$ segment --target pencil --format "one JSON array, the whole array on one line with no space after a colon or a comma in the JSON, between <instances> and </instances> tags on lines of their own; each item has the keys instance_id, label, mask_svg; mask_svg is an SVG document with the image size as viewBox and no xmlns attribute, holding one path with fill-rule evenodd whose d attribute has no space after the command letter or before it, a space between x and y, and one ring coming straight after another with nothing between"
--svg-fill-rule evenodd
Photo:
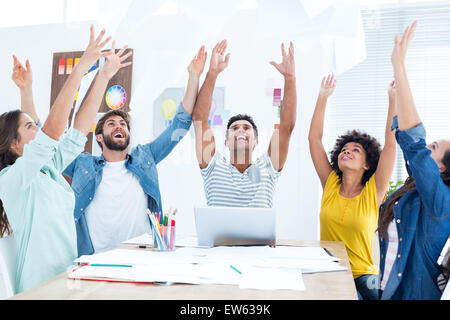
<instances>
[{"instance_id":1,"label":"pencil","mask_svg":"<svg viewBox=\"0 0 450 320\"><path fill-rule=\"evenodd\" d=\"M230 265L231 270L232 269L241 275L243 273L240 271L236 268L234 266Z\"/></svg>"}]
</instances>

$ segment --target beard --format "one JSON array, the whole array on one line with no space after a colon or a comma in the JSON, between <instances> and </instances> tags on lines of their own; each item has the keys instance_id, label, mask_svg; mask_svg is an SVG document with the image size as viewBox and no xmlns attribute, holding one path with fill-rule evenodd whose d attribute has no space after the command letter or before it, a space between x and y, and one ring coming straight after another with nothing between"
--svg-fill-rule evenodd
<instances>
[{"instance_id":1,"label":"beard","mask_svg":"<svg viewBox=\"0 0 450 320\"><path fill-rule=\"evenodd\" d=\"M130 140L130 136L128 135L123 143L118 143L113 141L113 139L109 136L104 136L104 140L103 141L105 145L109 150L118 151L123 151L128 147Z\"/></svg>"}]
</instances>

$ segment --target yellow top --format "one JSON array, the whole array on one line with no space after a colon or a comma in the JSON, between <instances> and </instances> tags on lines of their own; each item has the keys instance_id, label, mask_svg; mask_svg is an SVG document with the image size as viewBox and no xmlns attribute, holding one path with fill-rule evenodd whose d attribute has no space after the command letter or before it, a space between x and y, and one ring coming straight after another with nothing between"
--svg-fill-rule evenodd
<instances>
[{"instance_id":1,"label":"yellow top","mask_svg":"<svg viewBox=\"0 0 450 320\"><path fill-rule=\"evenodd\" d=\"M341 183L337 174L333 170L327 179L322 198L320 217L320 237L322 241L341 241L345 244L354 279L365 274L377 274L378 270L373 261L372 255L374 235L377 227L378 216L377 195L374 174L368 181L359 195L352 198L346 198L339 194Z\"/></svg>"}]
</instances>

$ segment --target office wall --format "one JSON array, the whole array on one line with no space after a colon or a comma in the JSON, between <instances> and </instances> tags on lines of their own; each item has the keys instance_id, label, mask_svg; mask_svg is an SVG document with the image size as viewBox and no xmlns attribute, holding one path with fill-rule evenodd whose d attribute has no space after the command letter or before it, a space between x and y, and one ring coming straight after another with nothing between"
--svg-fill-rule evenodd
<instances>
[{"instance_id":1,"label":"office wall","mask_svg":"<svg viewBox=\"0 0 450 320\"><path fill-rule=\"evenodd\" d=\"M126 44L135 50L133 73L133 97L130 105L132 112L132 144L146 143L152 139L153 102L166 87L185 87L187 80L187 66L199 47L204 44L209 54L215 43L223 39L228 40L231 57L229 66L220 76L216 85L225 88L225 108L230 109L232 115L245 112L253 116L260 131L259 145L255 151L259 155L267 151L274 124L278 121L272 105L272 95L267 93L274 88L283 88L283 78L268 61L281 61L281 42L293 41L295 46L298 103L297 108L297 123L291 140L288 159L277 184L274 205L277 210L277 233L279 238L314 240L318 239L318 213L321 191L309 154L307 138L311 118L322 75L329 72L335 72L338 66L349 68L360 61L361 56L349 58L342 64L336 60L336 36L330 30L339 31L350 39L355 39L357 25L349 24L348 20L358 20L359 12L353 9L345 18L341 14L347 7L329 7L314 15L300 5L299 1L285 2L291 5L273 7L273 2L259 1L260 9L241 9L236 5L244 1L234 1L235 6L199 11L186 5L178 10L179 14L152 14L162 2L128 1L129 8L118 13L110 12L93 23L109 30L118 41L118 46ZM0 53L0 80L3 102L0 106L0 112L20 107L20 99L18 91L10 79L13 52L23 61L27 58L31 60L34 76L34 95L39 115L44 120L48 113L50 96L52 53L58 51L83 50L87 43L89 22L74 24L45 25L6 29L0 29L0 37L4 48ZM205 205L202 179L196 162L192 130L174 150L171 155L158 165L159 178L164 209L178 207L178 235L195 235L193 205ZM216 131L216 142L219 151L226 152L224 145L224 129ZM333 17L335 24L345 20L347 25L344 31L328 26ZM353 56L361 42L355 41L346 46ZM209 65L209 56L205 72Z\"/></svg>"}]
</instances>

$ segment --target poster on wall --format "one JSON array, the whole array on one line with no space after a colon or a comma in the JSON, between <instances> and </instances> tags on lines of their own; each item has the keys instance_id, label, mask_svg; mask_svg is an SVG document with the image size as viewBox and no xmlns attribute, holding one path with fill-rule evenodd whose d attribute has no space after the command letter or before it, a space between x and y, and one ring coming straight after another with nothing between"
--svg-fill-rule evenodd
<instances>
[{"instance_id":1,"label":"poster on wall","mask_svg":"<svg viewBox=\"0 0 450 320\"><path fill-rule=\"evenodd\" d=\"M109 82L101 103L98 113L102 114L112 110L121 110L127 112L131 112L130 107L132 84L132 65L120 69ZM64 84L72 72L74 67L78 64L84 51L74 51L72 52L59 52L53 54L52 75L50 106L51 108ZM76 96L73 107L70 114L67 127L69 128L73 125L73 121L76 113L89 94L93 83L99 70L100 70L104 62L104 58L100 58L84 76ZM95 124L93 124L93 130L87 135L88 140L85 147L85 152L92 153L94 140L93 135L95 128ZM133 54L127 61L133 62ZM125 53L134 50L129 48ZM117 48L116 52L120 51ZM97 115L97 120L100 118Z\"/></svg>"},{"instance_id":2,"label":"poster on wall","mask_svg":"<svg viewBox=\"0 0 450 320\"><path fill-rule=\"evenodd\" d=\"M181 103L185 93L185 88L166 88L155 100L153 106L153 137L155 138L159 136L165 129L171 125L177 109L180 104ZM212 128L225 125L230 117L230 110L225 109L225 87L216 87L213 92L210 113L208 119L209 124Z\"/></svg>"}]
</instances>

